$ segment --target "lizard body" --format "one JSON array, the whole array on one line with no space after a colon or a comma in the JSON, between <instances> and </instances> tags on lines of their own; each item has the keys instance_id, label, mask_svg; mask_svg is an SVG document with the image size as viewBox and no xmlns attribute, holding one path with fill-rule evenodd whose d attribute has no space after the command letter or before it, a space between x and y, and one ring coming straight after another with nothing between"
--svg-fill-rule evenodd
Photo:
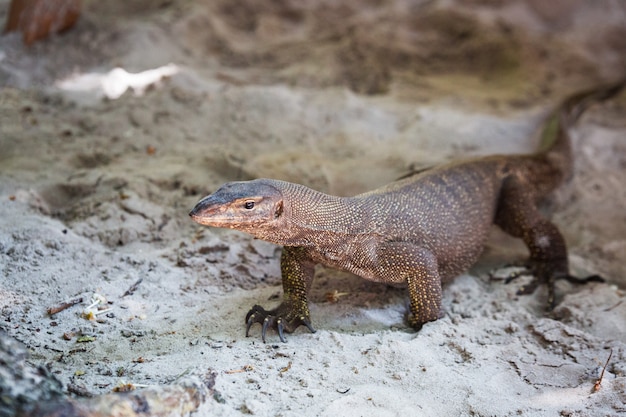
<instances>
[{"instance_id":1,"label":"lizard body","mask_svg":"<svg viewBox=\"0 0 626 417\"><path fill-rule=\"evenodd\" d=\"M569 275L566 244L558 229L537 210L537 203L571 174L571 149L567 129L591 102L609 97L621 89L623 82L608 87L577 95L565 101L550 118L544 130L543 149L531 155L497 155L455 162L420 172L372 191L352 197L331 196L298 184L269 179L227 183L197 203L189 215L202 225L236 229L284 247L281 259L284 300L277 308L267 311L256 304L246 316L246 336L254 323L261 323L264 342L267 328L276 328L283 342L284 331L291 332L302 324L314 331L310 321L307 297L313 278L315 264L321 264L350 272L369 280L389 284L404 285L408 288L411 314L408 323L417 328L440 317L441 311L442 284L466 270L478 260L493 223L511 235L523 239L530 252L528 267L535 277L533 282L520 293L531 293L540 282L549 285L548 305L555 305L554 284L557 279L579 280Z\"/></svg>"}]
</instances>

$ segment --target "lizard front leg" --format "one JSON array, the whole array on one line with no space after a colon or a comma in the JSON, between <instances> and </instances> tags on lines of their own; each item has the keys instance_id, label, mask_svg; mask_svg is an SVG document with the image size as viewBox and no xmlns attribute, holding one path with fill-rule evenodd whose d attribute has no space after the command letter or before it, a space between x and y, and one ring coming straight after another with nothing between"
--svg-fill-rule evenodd
<instances>
[{"instance_id":1,"label":"lizard front leg","mask_svg":"<svg viewBox=\"0 0 626 417\"><path fill-rule=\"evenodd\" d=\"M265 343L267 328L276 328L282 342L286 342L284 332L292 333L300 325L306 326L312 333L316 330L311 326L307 297L314 275L314 264L303 247L284 247L281 258L281 268L284 298L282 303L276 308L268 311L256 304L246 315L246 337L253 323L262 323L262 339Z\"/></svg>"},{"instance_id":2,"label":"lizard front leg","mask_svg":"<svg viewBox=\"0 0 626 417\"><path fill-rule=\"evenodd\" d=\"M427 322L434 321L441 317L442 295L442 288L436 256L431 251L411 243L401 242L387 242L378 249L378 259L380 259L379 274L384 277L386 282L405 282L408 289L411 314L408 318L408 323L418 330Z\"/></svg>"}]
</instances>

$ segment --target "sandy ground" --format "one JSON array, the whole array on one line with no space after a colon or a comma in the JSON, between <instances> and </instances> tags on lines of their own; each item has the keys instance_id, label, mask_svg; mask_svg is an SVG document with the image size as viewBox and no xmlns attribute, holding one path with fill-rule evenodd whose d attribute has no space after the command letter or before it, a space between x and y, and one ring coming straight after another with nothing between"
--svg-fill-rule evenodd
<instances>
[{"instance_id":1,"label":"sandy ground","mask_svg":"<svg viewBox=\"0 0 626 417\"><path fill-rule=\"evenodd\" d=\"M552 314L544 313L545 288L528 297L515 297L517 285L489 281L489 269L525 257L524 246L496 231L479 265L444 289L445 317L415 333L404 323L405 291L374 284L347 274L320 268L313 288L311 310L316 334L300 329L283 344L273 332L263 344L257 326L244 338L244 315L253 304L276 305L280 296L279 248L239 233L198 227L186 215L195 202L225 181L269 177L295 181L338 196L361 192L393 180L409 170L463 156L531 151L537 143L534 134L549 109L568 93L626 73L626 5L617 1L471 1L270 2L107 0L86 2L82 18L72 31L25 49L16 34L0 37L0 338L16 338L28 348L31 364L45 367L64 384L98 395L124 383L153 386L174 383L179 376L195 370L216 372L215 391L194 415L427 416L613 416L626 412L626 143L626 94L591 110L575 128L576 174L551 203L552 217L567 238L573 271L579 275L602 274L608 282L577 287L559 284L559 304ZM82 297L82 302L50 317L46 309ZM592 390L612 349L600 391ZM100 305L87 309L95 293L104 300ZM9 1L0 1L0 21L6 14Z\"/></svg>"}]
</instances>

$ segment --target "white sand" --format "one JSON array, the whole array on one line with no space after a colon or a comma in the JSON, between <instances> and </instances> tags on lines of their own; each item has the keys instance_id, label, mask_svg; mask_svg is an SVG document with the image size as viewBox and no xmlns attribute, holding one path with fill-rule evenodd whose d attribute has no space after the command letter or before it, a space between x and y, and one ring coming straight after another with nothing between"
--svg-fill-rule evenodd
<instances>
[{"instance_id":1,"label":"white sand","mask_svg":"<svg viewBox=\"0 0 626 417\"><path fill-rule=\"evenodd\" d=\"M186 216L197 200L226 181L269 176L303 183L323 191L345 195L364 191L399 177L411 166L425 166L459 156L530 151L536 144L535 132L547 110L566 93L618 75L626 60L626 8L618 2L556 2L553 11L538 1L516 2L509 7L481 6L470 11L485 21L504 21L523 42L520 71L490 81L475 72L430 70L414 76L404 69L393 70L389 93L375 96L358 95L345 87L326 45L307 40L315 38L314 13L294 24L278 12L260 13L252 32L233 22L253 14L242 5L240 15L216 2L138 2L87 2L81 21L73 31L26 49L15 35L0 38L0 136L0 327L29 347L32 363L46 365L61 382L79 384L94 393L108 392L122 381L138 384L168 384L190 369L216 370L216 399L209 399L196 415L417 416L613 416L626 411L626 190L626 96L590 111L575 128L577 173L550 207L569 244L573 271L579 275L602 274L609 282L578 287L563 283L558 286L560 303L552 316L544 314L545 288L520 299L513 294L524 279L509 285L488 281L489 269L526 256L521 244L496 232L480 264L445 288L445 317L415 333L404 324L405 293L332 270L319 269L310 301L315 334L300 329L283 344L273 332L264 345L257 326L244 338L244 316L253 303L273 307L281 293L278 263L279 249L236 232L200 228ZM114 100L103 99L102 78L118 67L134 74L163 67L173 75L136 95L131 91ZM330 26L406 15L408 4L398 0L387 11L346 2L353 17L327 21ZM80 315L95 292L106 298L110 311L89 322ZM264 61L265 51L311 51L279 68ZM249 58L257 50L261 57L235 69L215 38ZM81 296L85 301L50 318L45 309ZM599 392L591 391L612 348L613 354ZM416 29L399 25L400 43ZM144 279L132 295L122 295L139 279ZM93 342L77 343L80 335L96 336ZM312 1L303 10L324 10ZM328 301L327 293L341 293L336 302ZM536 53L545 38L546 57ZM0 18L6 13L8 1L1 1Z\"/></svg>"}]
</instances>

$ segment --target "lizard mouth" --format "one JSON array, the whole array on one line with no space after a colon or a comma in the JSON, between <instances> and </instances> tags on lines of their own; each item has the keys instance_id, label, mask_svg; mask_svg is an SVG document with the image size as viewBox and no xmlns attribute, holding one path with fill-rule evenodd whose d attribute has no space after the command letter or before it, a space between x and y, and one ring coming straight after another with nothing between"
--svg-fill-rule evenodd
<instances>
[{"instance_id":1,"label":"lizard mouth","mask_svg":"<svg viewBox=\"0 0 626 417\"><path fill-rule=\"evenodd\" d=\"M189 215L193 221L200 224L205 226L222 227L231 227L232 219L228 217L224 216L218 216L210 214L204 213L195 213L193 209L189 214Z\"/></svg>"},{"instance_id":2,"label":"lizard mouth","mask_svg":"<svg viewBox=\"0 0 626 417\"><path fill-rule=\"evenodd\" d=\"M212 196L208 196L197 203L189 213L189 216L196 222L203 225L212 226L218 226L228 222L228 217L223 215L224 210L224 206L215 200Z\"/></svg>"},{"instance_id":3,"label":"lizard mouth","mask_svg":"<svg viewBox=\"0 0 626 417\"><path fill-rule=\"evenodd\" d=\"M214 217L207 217L193 212L193 210L189 214L193 221L194 221L200 224L208 226L213 226L217 224L223 223L225 219L222 219Z\"/></svg>"}]
</instances>

